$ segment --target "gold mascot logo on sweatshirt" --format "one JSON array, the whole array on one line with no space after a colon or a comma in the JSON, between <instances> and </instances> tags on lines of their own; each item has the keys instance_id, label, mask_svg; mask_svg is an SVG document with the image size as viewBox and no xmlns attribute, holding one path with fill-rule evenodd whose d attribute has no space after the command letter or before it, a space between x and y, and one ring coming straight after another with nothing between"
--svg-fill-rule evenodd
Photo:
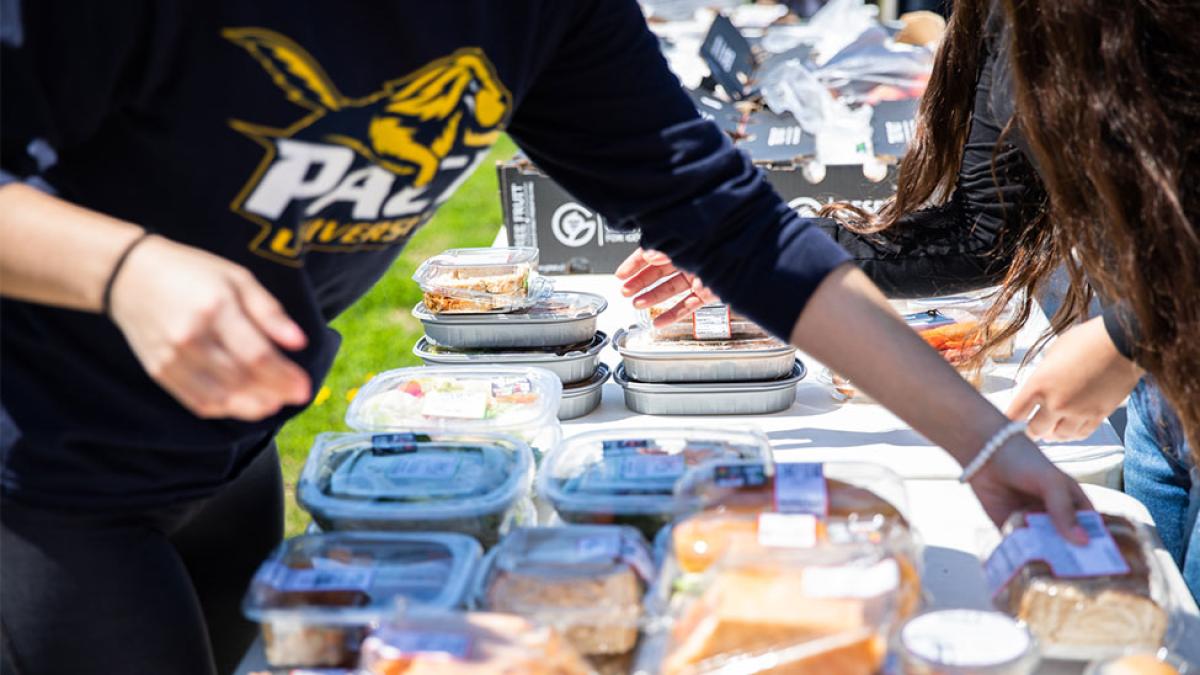
<instances>
[{"instance_id":1,"label":"gold mascot logo on sweatshirt","mask_svg":"<svg viewBox=\"0 0 1200 675\"><path fill-rule=\"evenodd\" d=\"M497 138L511 109L511 95L500 81L487 57L478 48L462 48L404 77L385 82L379 90L360 99L343 96L311 54L285 36L260 28L223 29L222 35L251 54L292 102L311 112L283 130L233 119L229 125L263 146L267 154L230 207L262 228L249 247L256 253L285 264L299 266L306 250L343 252L383 248L402 240L428 218L430 207L445 200ZM256 193L280 158L280 148L311 148L348 157L354 152L353 166L338 161L337 185L323 194L301 194L311 170L329 168L318 164L291 171L293 195L279 189L263 198L274 202L275 209L254 208ZM386 184L386 199L374 194L364 210L369 216L350 223L326 217L327 207L290 219L269 217L320 203L332 193L361 196L368 187ZM465 172L448 185L437 186L439 171L452 168ZM284 180L273 176L272 189Z\"/></svg>"}]
</instances>

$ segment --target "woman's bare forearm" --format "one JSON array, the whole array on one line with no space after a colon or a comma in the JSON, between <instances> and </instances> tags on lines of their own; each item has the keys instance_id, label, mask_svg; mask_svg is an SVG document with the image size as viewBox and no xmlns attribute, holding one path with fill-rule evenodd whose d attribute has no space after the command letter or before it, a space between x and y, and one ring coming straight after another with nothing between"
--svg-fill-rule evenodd
<instances>
[{"instance_id":1,"label":"woman's bare forearm","mask_svg":"<svg viewBox=\"0 0 1200 675\"><path fill-rule=\"evenodd\" d=\"M962 464L968 463L993 434L1008 422L1003 414L979 394L947 363L896 315L883 296L861 271L850 265L843 265L828 276L808 303L792 334L791 342L848 379L932 441L946 449Z\"/></svg>"},{"instance_id":2,"label":"woman's bare forearm","mask_svg":"<svg viewBox=\"0 0 1200 675\"><path fill-rule=\"evenodd\" d=\"M83 311L100 312L105 285L115 263L127 246L142 233L142 229L136 225L86 209L22 184L10 184L0 188L0 294L12 298Z\"/></svg>"}]
</instances>

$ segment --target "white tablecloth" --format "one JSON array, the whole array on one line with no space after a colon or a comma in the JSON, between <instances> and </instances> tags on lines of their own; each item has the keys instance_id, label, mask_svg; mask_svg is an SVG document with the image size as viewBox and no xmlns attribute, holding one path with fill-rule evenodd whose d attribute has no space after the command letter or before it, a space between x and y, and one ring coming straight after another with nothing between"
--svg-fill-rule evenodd
<instances>
[{"instance_id":1,"label":"white tablecloth","mask_svg":"<svg viewBox=\"0 0 1200 675\"><path fill-rule=\"evenodd\" d=\"M799 386L796 401L790 410L771 415L723 418L719 424L748 424L767 432L781 458L813 460L863 460L884 464L907 479L955 479L962 469L948 453L931 443L879 405L855 403L839 404L831 397L831 388L817 381L823 366L801 353L809 374ZM1077 442L1048 444L1043 447L1048 456L1067 472L1083 482L1120 488L1123 447L1112 425L1105 421L1090 438ZM566 434L599 427L647 425L696 425L713 424L712 418L654 417L635 414L624 407L622 388L611 382L605 386L603 405L590 415L564 424ZM608 275L582 275L554 278L558 289L595 292L609 299L609 307L599 320L600 328L611 336L620 328L636 323L636 314L629 301L620 296L618 282ZM1015 394L1020 358L1048 324L1039 310L1017 339L1018 350L1012 362L1002 363L986 379L984 390L987 397L1003 409ZM602 357L611 367L620 362L620 356L609 347Z\"/></svg>"}]
</instances>

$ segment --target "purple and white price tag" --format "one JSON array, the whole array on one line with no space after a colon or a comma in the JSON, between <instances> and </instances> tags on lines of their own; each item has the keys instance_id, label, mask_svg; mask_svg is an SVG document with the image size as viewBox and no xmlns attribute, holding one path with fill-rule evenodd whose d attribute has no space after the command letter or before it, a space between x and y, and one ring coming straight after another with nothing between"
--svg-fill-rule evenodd
<instances>
[{"instance_id":1,"label":"purple and white price tag","mask_svg":"<svg viewBox=\"0 0 1200 675\"><path fill-rule=\"evenodd\" d=\"M1094 511L1077 512L1077 520L1090 537L1088 543L1081 546L1070 543L1059 535L1048 515L1043 513L1027 514L1025 527L1015 530L1001 542L983 566L992 595L998 594L1020 570L1033 560L1047 563L1056 578L1081 578L1101 576L1118 576L1130 573L1130 568L1104 523L1101 515Z\"/></svg>"}]
</instances>

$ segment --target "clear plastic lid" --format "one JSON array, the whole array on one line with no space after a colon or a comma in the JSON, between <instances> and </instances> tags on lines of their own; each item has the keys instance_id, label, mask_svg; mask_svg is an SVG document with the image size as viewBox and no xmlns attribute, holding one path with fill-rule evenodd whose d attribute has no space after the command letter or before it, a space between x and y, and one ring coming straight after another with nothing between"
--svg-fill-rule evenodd
<instances>
[{"instance_id":1,"label":"clear plastic lid","mask_svg":"<svg viewBox=\"0 0 1200 675\"><path fill-rule=\"evenodd\" d=\"M477 248L451 249L426 260L412 276L425 293L424 305L434 313L479 313L504 312L523 309L549 296L553 288L548 280L536 276L538 253L537 248L514 247L510 248Z\"/></svg>"},{"instance_id":2,"label":"clear plastic lid","mask_svg":"<svg viewBox=\"0 0 1200 675\"><path fill-rule=\"evenodd\" d=\"M607 300L599 295L585 292L557 291L539 300L531 306L507 313L482 316L466 314L436 314L426 307L425 303L419 303L413 310L413 316L423 322L454 324L476 324L480 323L519 324L555 323L594 318L607 309Z\"/></svg>"},{"instance_id":3,"label":"clear plastic lid","mask_svg":"<svg viewBox=\"0 0 1200 675\"><path fill-rule=\"evenodd\" d=\"M1038 665L1037 643L1025 627L1002 613L968 609L949 609L924 613L909 620L902 628L898 636L903 672L907 675L1030 675Z\"/></svg>"},{"instance_id":4,"label":"clear plastic lid","mask_svg":"<svg viewBox=\"0 0 1200 675\"><path fill-rule=\"evenodd\" d=\"M503 513L528 492L534 459L529 446L513 437L497 434L432 434L403 432L395 433L325 433L318 436L297 485L297 500L320 521L392 522L474 520Z\"/></svg>"},{"instance_id":5,"label":"clear plastic lid","mask_svg":"<svg viewBox=\"0 0 1200 675\"><path fill-rule=\"evenodd\" d=\"M679 507L673 495L675 486L691 468L713 459L739 459L750 458L771 462L770 442L761 432L749 430L658 428L624 428L589 432L567 438L546 458L538 478L538 493L548 499L560 514L673 514Z\"/></svg>"},{"instance_id":6,"label":"clear plastic lid","mask_svg":"<svg viewBox=\"0 0 1200 675\"><path fill-rule=\"evenodd\" d=\"M378 374L361 388L347 410L345 423L355 430L428 429L463 431L536 431L542 427L554 424L561 397L562 385L558 377L548 370L530 367L480 366L434 366L397 369Z\"/></svg>"},{"instance_id":7,"label":"clear plastic lid","mask_svg":"<svg viewBox=\"0 0 1200 675\"><path fill-rule=\"evenodd\" d=\"M1090 537L1087 546L1074 546L1060 537L1045 513L1015 513L1003 528L1004 538L985 562L985 570L997 608L1025 623L1050 658L1088 661L1134 650L1157 650L1166 638L1174 603L1154 549L1153 536L1146 527L1119 516L1082 511L1076 517Z\"/></svg>"},{"instance_id":8,"label":"clear plastic lid","mask_svg":"<svg viewBox=\"0 0 1200 675\"><path fill-rule=\"evenodd\" d=\"M373 675L434 675L489 675L497 673L521 673L525 675L588 675L591 671L586 662L554 629L536 625L525 619L511 614L479 612L423 612L408 612L384 624L363 642L360 668Z\"/></svg>"},{"instance_id":9,"label":"clear plastic lid","mask_svg":"<svg viewBox=\"0 0 1200 675\"><path fill-rule=\"evenodd\" d=\"M683 337L676 339L663 339L655 330L642 327L632 327L617 333L614 339L614 346L619 353L637 355L667 355L684 353L691 357L707 352L720 357L732 353L762 355L796 350L793 347L769 335L734 332L731 340L709 339L700 340Z\"/></svg>"},{"instance_id":10,"label":"clear plastic lid","mask_svg":"<svg viewBox=\"0 0 1200 675\"><path fill-rule=\"evenodd\" d=\"M599 354L609 342L608 336L602 331L598 331L590 341L561 347L538 348L534 347L494 349L463 349L443 346L426 337L421 337L414 346L413 352L419 358L433 360L441 363L464 364L494 364L508 361L525 363L530 362L553 361L557 359Z\"/></svg>"},{"instance_id":11,"label":"clear plastic lid","mask_svg":"<svg viewBox=\"0 0 1200 675\"><path fill-rule=\"evenodd\" d=\"M398 598L408 604L448 609L461 606L465 600L481 556L481 546L466 535L447 533L356 533L342 532L300 536L283 542L259 568L243 600L243 612L250 619L265 623L276 621L301 621L322 624L363 624L378 620L391 613Z\"/></svg>"},{"instance_id":12,"label":"clear plastic lid","mask_svg":"<svg viewBox=\"0 0 1200 675\"><path fill-rule=\"evenodd\" d=\"M664 674L758 672L776 668L781 672L844 673L875 673L882 666L887 650L887 634L897 617L901 579L896 559L869 545L855 546L757 552L749 557L727 557L710 573L701 578L693 593L680 596L660 629L663 634L649 639L650 644L661 640L661 660L656 671Z\"/></svg>"},{"instance_id":13,"label":"clear plastic lid","mask_svg":"<svg viewBox=\"0 0 1200 675\"><path fill-rule=\"evenodd\" d=\"M480 608L517 614L556 628L584 655L627 653L634 648L637 640L644 592L654 575L654 566L646 541L637 530L629 527L597 525L573 525L553 528L523 528L512 531L488 556L477 583L475 603Z\"/></svg>"}]
</instances>

